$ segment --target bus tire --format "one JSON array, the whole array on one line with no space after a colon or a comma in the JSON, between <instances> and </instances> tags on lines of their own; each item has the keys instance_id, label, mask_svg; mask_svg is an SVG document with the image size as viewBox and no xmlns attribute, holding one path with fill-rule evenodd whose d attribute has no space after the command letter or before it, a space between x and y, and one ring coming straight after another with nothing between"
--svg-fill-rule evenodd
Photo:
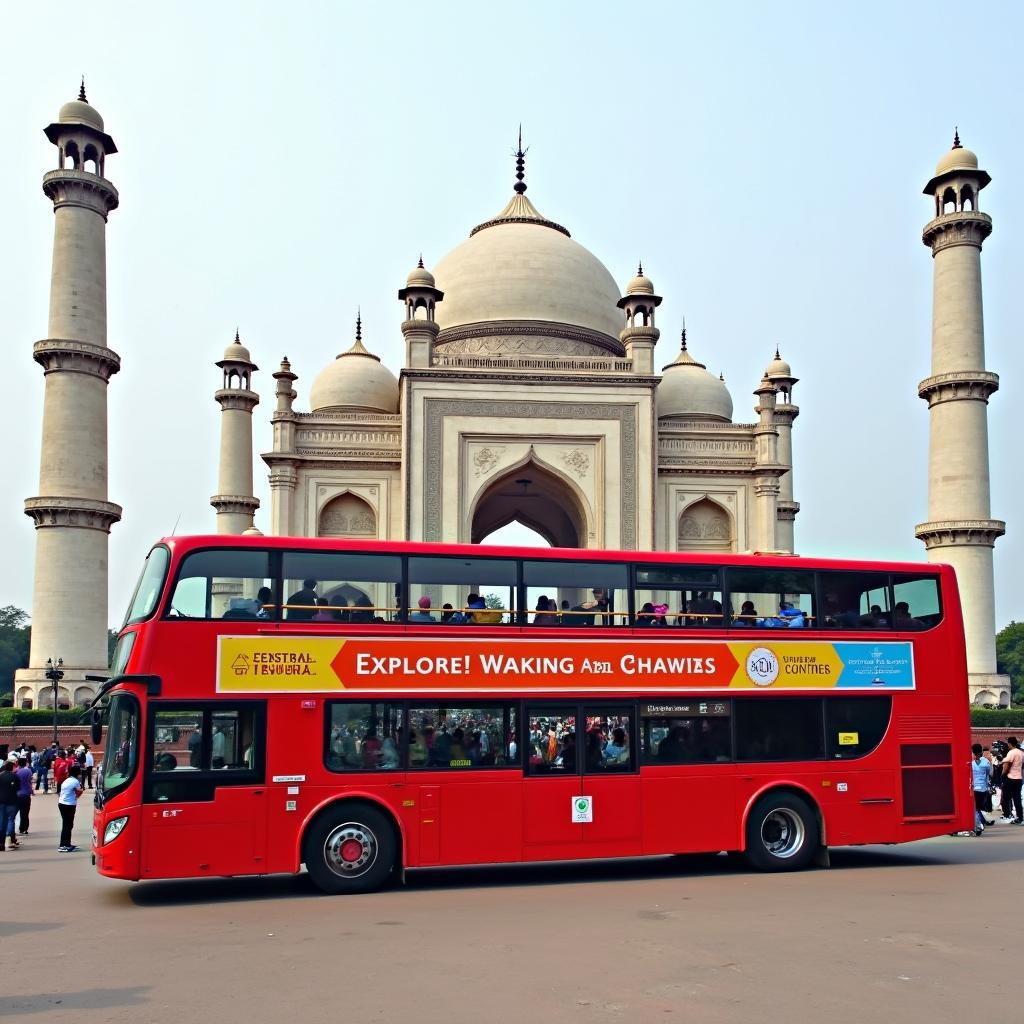
<instances>
[{"instance_id":1,"label":"bus tire","mask_svg":"<svg viewBox=\"0 0 1024 1024\"><path fill-rule=\"evenodd\" d=\"M327 894L366 893L382 888L394 871L398 846L393 823L385 813L365 803L345 803L326 811L309 828L303 842L303 860L314 884Z\"/></svg>"},{"instance_id":2,"label":"bus tire","mask_svg":"<svg viewBox=\"0 0 1024 1024\"><path fill-rule=\"evenodd\" d=\"M746 823L744 856L748 864L761 871L782 871L799 870L811 863L819 844L819 831L815 813L806 800L792 792L780 791L762 796L752 808Z\"/></svg>"}]
</instances>

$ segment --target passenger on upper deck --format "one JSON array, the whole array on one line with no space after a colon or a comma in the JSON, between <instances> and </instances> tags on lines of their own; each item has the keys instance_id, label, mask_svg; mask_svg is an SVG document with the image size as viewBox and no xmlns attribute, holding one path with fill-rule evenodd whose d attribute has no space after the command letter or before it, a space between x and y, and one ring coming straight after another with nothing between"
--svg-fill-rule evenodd
<instances>
[{"instance_id":1,"label":"passenger on upper deck","mask_svg":"<svg viewBox=\"0 0 1024 1024\"><path fill-rule=\"evenodd\" d=\"M432 602L430 596L424 595L418 599L418 610L411 613L408 620L413 623L432 623L436 621L430 610Z\"/></svg>"},{"instance_id":2,"label":"passenger on upper deck","mask_svg":"<svg viewBox=\"0 0 1024 1024\"><path fill-rule=\"evenodd\" d=\"M313 579L304 579L303 587L288 598L287 619L298 621L308 621L312 619L317 606L317 595L315 589L317 585L317 581Z\"/></svg>"},{"instance_id":3,"label":"passenger on upper deck","mask_svg":"<svg viewBox=\"0 0 1024 1024\"><path fill-rule=\"evenodd\" d=\"M895 628L899 630L919 630L927 628L926 624L922 621L912 616L907 602L898 602L895 606Z\"/></svg>"}]
</instances>

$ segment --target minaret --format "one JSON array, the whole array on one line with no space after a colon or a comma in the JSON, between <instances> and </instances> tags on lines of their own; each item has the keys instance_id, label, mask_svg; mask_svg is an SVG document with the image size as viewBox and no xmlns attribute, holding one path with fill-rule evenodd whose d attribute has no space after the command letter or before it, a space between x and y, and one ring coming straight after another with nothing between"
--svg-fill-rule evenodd
<instances>
[{"instance_id":1,"label":"minaret","mask_svg":"<svg viewBox=\"0 0 1024 1024\"><path fill-rule=\"evenodd\" d=\"M1005 523L991 518L987 424L987 399L998 389L999 376L985 370L980 257L982 246L992 229L991 218L978 210L979 193L991 180L988 173L979 169L976 155L963 147L956 132L952 149L939 160L934 176L923 189L935 203L935 217L924 228L923 241L932 251L934 261L931 375L919 384L919 396L928 402L930 420L928 521L917 526L915 533L926 545L929 560L948 563L956 569L963 608L971 701L994 702L1009 698L1009 680L996 674L993 556L994 541L1005 532Z\"/></svg>"},{"instance_id":2,"label":"minaret","mask_svg":"<svg viewBox=\"0 0 1024 1024\"><path fill-rule=\"evenodd\" d=\"M643 272L642 264L638 264L637 274L627 285L626 294L618 300L617 307L625 311L626 325L620 335L627 357L633 362L633 373L647 375L654 374L654 348L661 332L655 327L655 310L663 299L655 293L653 283Z\"/></svg>"},{"instance_id":3,"label":"minaret","mask_svg":"<svg viewBox=\"0 0 1024 1024\"><path fill-rule=\"evenodd\" d=\"M276 382L276 407L272 416L273 436L273 452L262 456L270 468L269 479L271 494L271 534L285 537L292 533L291 526L293 498L298 479L297 462L292 456L295 450L295 430L298 417L293 407L297 394L293 386L298 377L291 369L291 362L284 356L277 371L272 375Z\"/></svg>"},{"instance_id":4,"label":"minaret","mask_svg":"<svg viewBox=\"0 0 1024 1024\"><path fill-rule=\"evenodd\" d=\"M440 330L435 318L436 304L443 300L443 292L437 289L434 277L424 266L421 255L417 265L408 275L406 287L398 291L398 298L404 302L406 316L401 326L406 342L406 367L412 369L425 369L431 366L434 343Z\"/></svg>"},{"instance_id":5,"label":"minaret","mask_svg":"<svg viewBox=\"0 0 1024 1024\"><path fill-rule=\"evenodd\" d=\"M753 536L757 550L767 552L780 550L778 538L778 504L780 493L780 478L787 468L779 464L779 432L776 425L775 415L777 394L776 386L765 375L753 393L759 399L755 410L760 418L754 429L755 451L754 486L755 498L755 518Z\"/></svg>"},{"instance_id":6,"label":"minaret","mask_svg":"<svg viewBox=\"0 0 1024 1024\"><path fill-rule=\"evenodd\" d=\"M793 376L791 367L780 355L777 347L773 359L768 366L764 376L777 387L778 398L775 405L774 418L778 434L778 461L788 469L779 479L779 493L777 505L778 523L776 541L778 551L792 554L795 550L794 521L801 507L794 499L792 432L793 423L799 414L799 407L792 403L792 390L798 379Z\"/></svg>"},{"instance_id":7,"label":"minaret","mask_svg":"<svg viewBox=\"0 0 1024 1024\"><path fill-rule=\"evenodd\" d=\"M85 674L106 674L108 614L108 537L111 526L121 518L121 508L107 500L107 383L120 367L120 357L107 346L105 229L108 214L119 205L118 192L105 176L105 157L118 151L99 113L87 102L84 81L77 99L65 104L44 133L58 149L58 168L43 175L43 191L54 205L54 235L48 337L33 344L33 357L45 370L39 492L24 504L37 529L29 669L18 671L14 692L31 685L35 706L52 706L52 688L44 676L46 659L62 658L65 676L58 702L79 703L97 687L85 681Z\"/></svg>"},{"instance_id":8,"label":"minaret","mask_svg":"<svg viewBox=\"0 0 1024 1024\"><path fill-rule=\"evenodd\" d=\"M223 370L223 387L215 393L215 400L221 405L222 415L218 493L211 497L211 505L217 510L217 533L240 534L254 526L253 516L260 504L253 494L252 413L260 398L251 388L251 376L259 368L252 362L249 351L241 342L237 330L234 341L226 348L222 359L214 364Z\"/></svg>"}]
</instances>

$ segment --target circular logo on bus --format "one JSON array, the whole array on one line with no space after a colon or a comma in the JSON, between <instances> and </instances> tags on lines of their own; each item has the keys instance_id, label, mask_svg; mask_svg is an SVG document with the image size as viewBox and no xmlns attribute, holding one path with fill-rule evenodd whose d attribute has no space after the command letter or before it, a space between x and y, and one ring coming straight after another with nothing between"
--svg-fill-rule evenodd
<instances>
[{"instance_id":1,"label":"circular logo on bus","mask_svg":"<svg viewBox=\"0 0 1024 1024\"><path fill-rule=\"evenodd\" d=\"M779 673L779 662L774 652L765 647L759 647L752 650L748 655L746 661L746 670L748 677L756 686L769 686L775 681Z\"/></svg>"},{"instance_id":2,"label":"circular logo on bus","mask_svg":"<svg viewBox=\"0 0 1024 1024\"><path fill-rule=\"evenodd\" d=\"M589 805L589 801L585 798L581 798L576 800L576 807L578 811L582 813L586 811Z\"/></svg>"}]
</instances>

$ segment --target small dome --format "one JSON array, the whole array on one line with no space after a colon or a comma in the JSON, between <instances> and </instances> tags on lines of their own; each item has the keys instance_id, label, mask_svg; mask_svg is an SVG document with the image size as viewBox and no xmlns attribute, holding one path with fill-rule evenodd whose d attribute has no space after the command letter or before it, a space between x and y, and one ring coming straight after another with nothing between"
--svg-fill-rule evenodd
<instances>
[{"instance_id":1,"label":"small dome","mask_svg":"<svg viewBox=\"0 0 1024 1024\"><path fill-rule=\"evenodd\" d=\"M674 361L663 368L663 377L656 390L657 417L681 416L732 422L733 402L724 381L707 371L705 365L698 362L688 353L684 334L682 349Z\"/></svg>"},{"instance_id":2,"label":"small dome","mask_svg":"<svg viewBox=\"0 0 1024 1024\"><path fill-rule=\"evenodd\" d=\"M765 376L770 379L785 378L792 378L792 370L790 364L781 358L778 348L776 349L774 358L768 365L765 372Z\"/></svg>"},{"instance_id":3,"label":"small dome","mask_svg":"<svg viewBox=\"0 0 1024 1024\"><path fill-rule=\"evenodd\" d=\"M936 166L935 177L954 171L962 170L971 171L977 171L979 166L977 157L975 153L961 146L957 145L941 157Z\"/></svg>"},{"instance_id":4,"label":"small dome","mask_svg":"<svg viewBox=\"0 0 1024 1024\"><path fill-rule=\"evenodd\" d=\"M246 528L242 533L243 536L264 536L263 532L257 527L254 524L253 526Z\"/></svg>"},{"instance_id":5,"label":"small dome","mask_svg":"<svg viewBox=\"0 0 1024 1024\"><path fill-rule=\"evenodd\" d=\"M424 268L422 257L417 265L409 274L407 278L407 287L420 287L435 288L435 279L432 273Z\"/></svg>"},{"instance_id":6,"label":"small dome","mask_svg":"<svg viewBox=\"0 0 1024 1024\"><path fill-rule=\"evenodd\" d=\"M359 336L350 350L341 354L315 378L310 391L311 410L315 412L355 409L369 410L392 414L398 412L399 386L397 378L381 363L380 358L367 351Z\"/></svg>"},{"instance_id":7,"label":"small dome","mask_svg":"<svg viewBox=\"0 0 1024 1024\"><path fill-rule=\"evenodd\" d=\"M251 362L251 356L250 352L246 346L242 345L240 341L236 340L227 346L221 361L242 362Z\"/></svg>"},{"instance_id":8,"label":"small dome","mask_svg":"<svg viewBox=\"0 0 1024 1024\"><path fill-rule=\"evenodd\" d=\"M58 117L58 123L67 124L84 124L100 132L105 132L104 120L99 113L85 98L84 86L77 99L66 103L61 107Z\"/></svg>"},{"instance_id":9,"label":"small dome","mask_svg":"<svg viewBox=\"0 0 1024 1024\"><path fill-rule=\"evenodd\" d=\"M644 275L642 265L638 265L637 275L628 282L626 289L626 295L654 295L654 288L653 283L648 277Z\"/></svg>"}]
</instances>

